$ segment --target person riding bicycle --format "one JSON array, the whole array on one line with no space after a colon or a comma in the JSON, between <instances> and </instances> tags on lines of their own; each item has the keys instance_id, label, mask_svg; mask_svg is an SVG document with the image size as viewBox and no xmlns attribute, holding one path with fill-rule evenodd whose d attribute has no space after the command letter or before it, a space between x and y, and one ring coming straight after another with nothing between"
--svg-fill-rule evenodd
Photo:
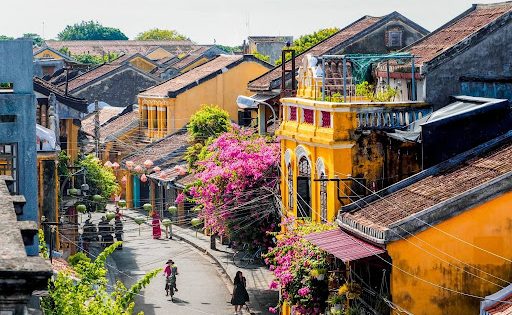
<instances>
[{"instance_id":1,"label":"person riding bicycle","mask_svg":"<svg viewBox=\"0 0 512 315\"><path fill-rule=\"evenodd\" d=\"M173 260L169 259L166 263L166 266L164 270L164 274L166 277L166 286L165 284L166 296L170 295L169 294L169 290L173 289L177 292L178 290L176 284L176 276L178 275L178 271L177 267L174 263Z\"/></svg>"}]
</instances>

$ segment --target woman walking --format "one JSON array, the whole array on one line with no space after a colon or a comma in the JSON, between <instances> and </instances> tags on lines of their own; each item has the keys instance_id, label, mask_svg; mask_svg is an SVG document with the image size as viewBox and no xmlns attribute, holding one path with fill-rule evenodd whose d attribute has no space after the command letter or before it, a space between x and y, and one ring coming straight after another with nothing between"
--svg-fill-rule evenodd
<instances>
[{"instance_id":1,"label":"woman walking","mask_svg":"<svg viewBox=\"0 0 512 315\"><path fill-rule=\"evenodd\" d=\"M245 304L249 301L249 297L248 293L246 289L246 280L241 271L237 271L234 281L234 287L231 302L231 304L235 306L235 314L242 314L242 309Z\"/></svg>"},{"instance_id":2,"label":"woman walking","mask_svg":"<svg viewBox=\"0 0 512 315\"><path fill-rule=\"evenodd\" d=\"M160 218L157 211L152 211L151 215L152 219L153 234L153 238L156 239L160 239L161 235Z\"/></svg>"}]
</instances>

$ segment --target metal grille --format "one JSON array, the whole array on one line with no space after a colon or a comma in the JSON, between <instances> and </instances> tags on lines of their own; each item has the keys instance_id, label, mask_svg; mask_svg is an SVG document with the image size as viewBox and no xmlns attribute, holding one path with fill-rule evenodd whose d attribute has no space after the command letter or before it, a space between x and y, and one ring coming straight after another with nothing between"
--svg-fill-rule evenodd
<instances>
[{"instance_id":1,"label":"metal grille","mask_svg":"<svg viewBox=\"0 0 512 315\"><path fill-rule=\"evenodd\" d=\"M288 206L289 210L292 210L293 208L293 201L294 203L293 196L293 172L292 168L291 163L289 163L287 168L288 176Z\"/></svg>"},{"instance_id":2,"label":"metal grille","mask_svg":"<svg viewBox=\"0 0 512 315\"><path fill-rule=\"evenodd\" d=\"M321 218L322 222L327 222L327 182L325 179L324 181L320 181L320 202L321 214ZM322 173L322 179L326 175Z\"/></svg>"},{"instance_id":3,"label":"metal grille","mask_svg":"<svg viewBox=\"0 0 512 315\"><path fill-rule=\"evenodd\" d=\"M299 171L299 175L297 178L297 213L299 217L311 217L311 191L310 187L311 179L311 167L309 162L306 157L301 157L298 165Z\"/></svg>"},{"instance_id":4,"label":"metal grille","mask_svg":"<svg viewBox=\"0 0 512 315\"><path fill-rule=\"evenodd\" d=\"M17 192L18 190L17 185L18 187L17 168L17 149L16 144L0 144L0 175L7 175L12 177L14 181L14 191Z\"/></svg>"}]
</instances>

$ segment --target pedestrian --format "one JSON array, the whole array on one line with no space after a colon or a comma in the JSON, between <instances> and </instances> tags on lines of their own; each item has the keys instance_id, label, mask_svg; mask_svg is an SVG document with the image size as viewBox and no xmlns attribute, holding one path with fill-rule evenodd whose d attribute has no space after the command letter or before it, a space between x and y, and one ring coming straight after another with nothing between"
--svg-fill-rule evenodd
<instances>
[{"instance_id":1,"label":"pedestrian","mask_svg":"<svg viewBox=\"0 0 512 315\"><path fill-rule=\"evenodd\" d=\"M157 211L152 211L151 214L152 220L153 234L153 238L156 239L160 239L161 235L160 218Z\"/></svg>"},{"instance_id":2,"label":"pedestrian","mask_svg":"<svg viewBox=\"0 0 512 315\"><path fill-rule=\"evenodd\" d=\"M113 244L113 238L114 240L112 233L113 233L113 229L112 225L108 222L105 216L103 216L98 224L98 230L99 234L101 237L101 242L103 247L109 246Z\"/></svg>"},{"instance_id":3,"label":"pedestrian","mask_svg":"<svg viewBox=\"0 0 512 315\"><path fill-rule=\"evenodd\" d=\"M249 301L249 297L248 293L246 289L246 280L241 271L237 271L234 281L234 287L232 296L231 303L235 308L235 314L241 314L243 306Z\"/></svg>"},{"instance_id":4,"label":"pedestrian","mask_svg":"<svg viewBox=\"0 0 512 315\"><path fill-rule=\"evenodd\" d=\"M88 254L91 242L99 241L98 240L98 233L97 229L95 225L91 223L90 218L88 218L85 222L83 228L83 239L84 251Z\"/></svg>"}]
</instances>

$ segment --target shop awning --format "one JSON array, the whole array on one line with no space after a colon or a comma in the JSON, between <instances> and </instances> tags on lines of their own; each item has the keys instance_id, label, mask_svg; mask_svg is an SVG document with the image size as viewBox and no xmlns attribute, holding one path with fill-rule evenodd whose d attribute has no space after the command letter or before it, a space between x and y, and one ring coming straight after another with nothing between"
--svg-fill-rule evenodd
<instances>
[{"instance_id":1,"label":"shop awning","mask_svg":"<svg viewBox=\"0 0 512 315\"><path fill-rule=\"evenodd\" d=\"M340 229L333 230L306 235L305 239L315 245L345 262L352 261L384 253L384 249L375 246L348 234Z\"/></svg>"}]
</instances>

